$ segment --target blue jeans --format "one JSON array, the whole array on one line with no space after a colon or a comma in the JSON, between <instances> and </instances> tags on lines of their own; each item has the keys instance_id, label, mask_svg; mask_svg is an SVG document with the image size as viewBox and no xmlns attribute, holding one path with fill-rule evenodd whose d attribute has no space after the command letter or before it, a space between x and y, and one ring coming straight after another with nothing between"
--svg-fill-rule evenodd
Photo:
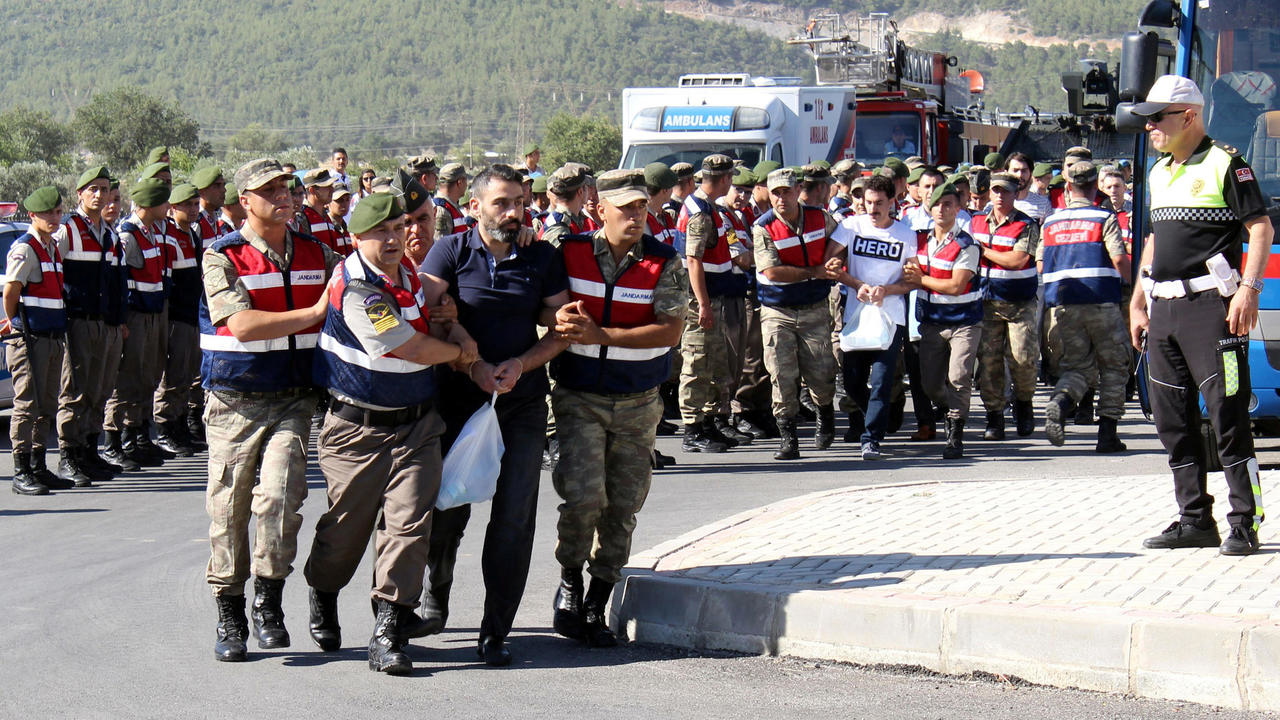
<instances>
[{"instance_id":1,"label":"blue jeans","mask_svg":"<svg viewBox=\"0 0 1280 720\"><path fill-rule=\"evenodd\" d=\"M879 444L883 439L888 421L888 407L892 393L895 373L905 333L905 326L898 325L889 349L881 350L844 352L842 366L845 390L864 413L865 429L861 437L861 442Z\"/></svg>"}]
</instances>

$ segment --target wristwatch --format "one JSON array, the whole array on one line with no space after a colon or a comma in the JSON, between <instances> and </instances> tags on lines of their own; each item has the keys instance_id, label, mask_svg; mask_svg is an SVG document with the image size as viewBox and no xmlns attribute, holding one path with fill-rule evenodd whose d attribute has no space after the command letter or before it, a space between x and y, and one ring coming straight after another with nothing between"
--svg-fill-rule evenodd
<instances>
[{"instance_id":1,"label":"wristwatch","mask_svg":"<svg viewBox=\"0 0 1280 720\"><path fill-rule=\"evenodd\" d=\"M1245 277L1241 279L1241 285L1251 289L1260 294L1263 290L1264 282L1262 279L1254 277Z\"/></svg>"}]
</instances>

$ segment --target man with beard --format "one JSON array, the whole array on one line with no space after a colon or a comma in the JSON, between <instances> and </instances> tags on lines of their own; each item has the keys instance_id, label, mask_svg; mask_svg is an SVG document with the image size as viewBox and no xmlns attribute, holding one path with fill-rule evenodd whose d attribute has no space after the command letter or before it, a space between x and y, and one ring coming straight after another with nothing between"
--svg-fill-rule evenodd
<instances>
[{"instance_id":1,"label":"man with beard","mask_svg":"<svg viewBox=\"0 0 1280 720\"><path fill-rule=\"evenodd\" d=\"M1018 189L1013 206L1039 223L1052 212L1052 206L1047 196L1031 191L1035 166L1029 156L1021 152L1014 152L1007 161L1007 172L1015 177L1018 181Z\"/></svg>"},{"instance_id":2,"label":"man with beard","mask_svg":"<svg viewBox=\"0 0 1280 720\"><path fill-rule=\"evenodd\" d=\"M555 310L568 301L567 281L553 245L542 243L519 246L524 199L520 174L506 165L496 165L478 174L472 185L471 211L478 219L477 227L436 242L423 265L427 303L436 304L449 295L457 305L460 324L477 343L480 360L460 372L443 375L440 402L446 425L443 447L447 450L473 412L498 392L495 408L505 448L485 534L482 565L486 593L477 654L490 665L507 665L512 659L504 644L523 594L531 556L547 410L548 383L544 365L567 345L549 334L539 339L538 324L550 324ZM430 582L423 599L424 616L416 634L438 632L445 624L458 547L471 514L470 504L438 512L432 526L429 559Z\"/></svg>"}]
</instances>

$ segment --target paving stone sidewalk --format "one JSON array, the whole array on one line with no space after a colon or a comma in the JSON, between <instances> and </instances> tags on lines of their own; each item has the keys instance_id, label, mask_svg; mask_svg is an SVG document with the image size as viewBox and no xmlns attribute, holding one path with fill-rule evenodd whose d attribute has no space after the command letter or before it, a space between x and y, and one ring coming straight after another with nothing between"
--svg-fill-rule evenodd
<instances>
[{"instance_id":1,"label":"paving stone sidewalk","mask_svg":"<svg viewBox=\"0 0 1280 720\"><path fill-rule=\"evenodd\" d=\"M831 491L784 501L715 523L634 557L623 592L613 608L621 628L634 639L681 645L870 662L919 665L944 672L984 671L1013 674L1037 682L1257 709L1280 709L1280 546L1267 540L1278 529L1262 524L1263 551L1244 559L1219 556L1216 549L1145 551L1140 540L1157 533L1176 517L1171 479L1164 474L1148 476L937 482ZM1221 531L1225 532L1226 487L1220 473L1210 479ZM1280 473L1264 473L1264 488L1273 486Z\"/></svg>"}]
</instances>

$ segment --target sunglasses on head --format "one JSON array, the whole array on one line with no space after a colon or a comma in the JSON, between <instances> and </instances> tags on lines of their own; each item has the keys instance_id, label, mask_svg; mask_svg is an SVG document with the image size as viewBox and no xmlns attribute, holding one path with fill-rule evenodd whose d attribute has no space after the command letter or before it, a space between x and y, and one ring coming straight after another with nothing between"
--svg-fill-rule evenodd
<instances>
[{"instance_id":1,"label":"sunglasses on head","mask_svg":"<svg viewBox=\"0 0 1280 720\"><path fill-rule=\"evenodd\" d=\"M1165 117L1185 113L1188 109L1184 109L1180 110L1163 110L1146 117L1148 121L1154 124L1161 122Z\"/></svg>"}]
</instances>

